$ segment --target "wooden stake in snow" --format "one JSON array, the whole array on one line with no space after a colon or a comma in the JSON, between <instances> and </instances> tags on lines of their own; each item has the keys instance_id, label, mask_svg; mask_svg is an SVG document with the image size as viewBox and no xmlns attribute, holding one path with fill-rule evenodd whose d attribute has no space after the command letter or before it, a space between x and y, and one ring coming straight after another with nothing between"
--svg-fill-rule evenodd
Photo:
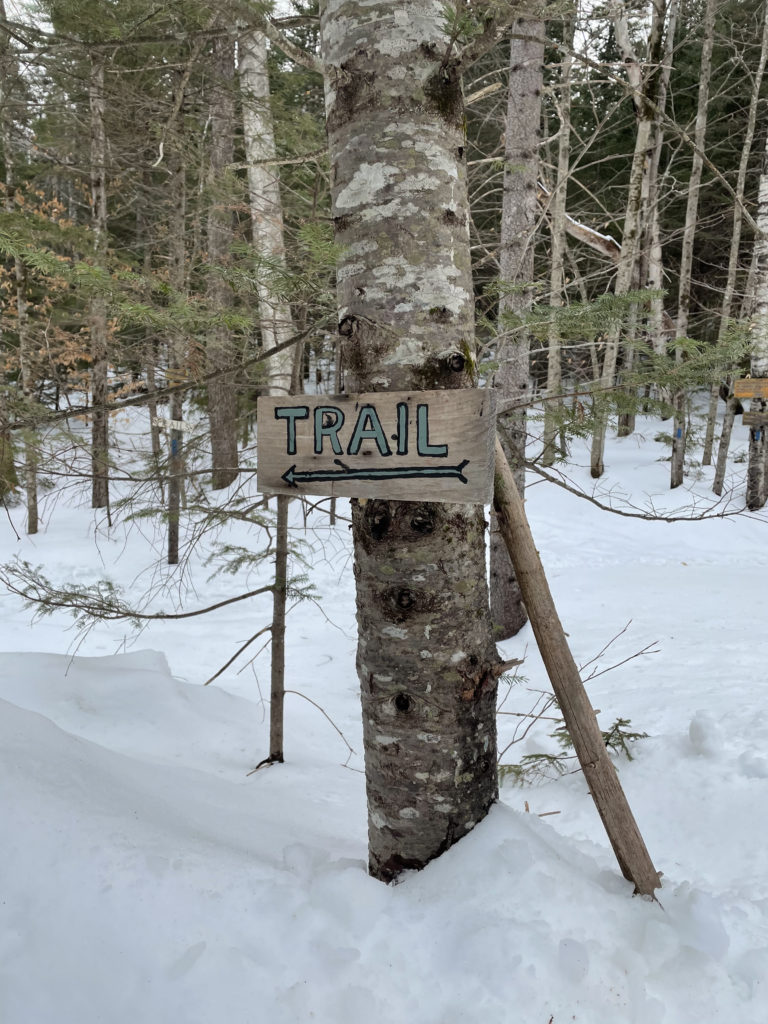
<instances>
[{"instance_id":1,"label":"wooden stake in snow","mask_svg":"<svg viewBox=\"0 0 768 1024\"><path fill-rule=\"evenodd\" d=\"M494 502L500 530L507 546L542 657L580 764L624 877L633 882L637 893L652 896L661 883L631 811L606 747L594 712L567 643L509 464L497 438Z\"/></svg>"}]
</instances>

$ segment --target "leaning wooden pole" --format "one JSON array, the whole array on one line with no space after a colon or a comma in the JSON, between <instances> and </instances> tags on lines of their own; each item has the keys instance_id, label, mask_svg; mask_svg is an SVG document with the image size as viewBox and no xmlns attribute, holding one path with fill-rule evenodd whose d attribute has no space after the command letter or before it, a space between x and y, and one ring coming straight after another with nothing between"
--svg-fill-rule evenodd
<instances>
[{"instance_id":1,"label":"leaning wooden pole","mask_svg":"<svg viewBox=\"0 0 768 1024\"><path fill-rule=\"evenodd\" d=\"M543 661L591 793L624 877L634 883L636 893L651 896L661 886L660 877L653 864L606 749L600 728L566 639L530 529L522 502L506 457L497 437L495 448L496 457L494 501L499 527L510 555Z\"/></svg>"}]
</instances>

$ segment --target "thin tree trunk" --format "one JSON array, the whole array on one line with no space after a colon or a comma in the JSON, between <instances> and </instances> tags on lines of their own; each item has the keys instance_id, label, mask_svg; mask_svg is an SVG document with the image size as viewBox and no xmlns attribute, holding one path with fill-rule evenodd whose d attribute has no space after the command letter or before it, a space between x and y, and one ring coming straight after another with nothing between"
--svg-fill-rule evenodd
<instances>
[{"instance_id":1,"label":"thin tree trunk","mask_svg":"<svg viewBox=\"0 0 768 1024\"><path fill-rule=\"evenodd\" d=\"M277 495L275 578L273 597L273 611L271 633L271 685L270 708L270 747L268 760L272 763L284 761L285 642L288 557L288 507L291 499L285 495Z\"/></svg>"},{"instance_id":2,"label":"thin tree trunk","mask_svg":"<svg viewBox=\"0 0 768 1024\"><path fill-rule=\"evenodd\" d=\"M757 233L755 241L755 305L751 335L751 349L750 372L754 378L768 378L768 137L765 146L759 190L757 214ZM765 414L766 423L750 427L746 504L750 510L762 508L766 501L766 480L765 469L766 453L765 430L768 420L768 403L761 399L751 399L751 411Z\"/></svg>"},{"instance_id":3,"label":"thin tree trunk","mask_svg":"<svg viewBox=\"0 0 768 1024\"><path fill-rule=\"evenodd\" d=\"M529 38L513 38L510 43L509 86L505 131L505 167L499 252L501 295L499 306L498 369L495 382L502 403L515 403L516 409L498 416L497 427L521 493L525 484L526 404L530 398L529 336L525 330L518 330L512 335L503 327L503 317L507 312L522 313L531 306L534 272L534 233L538 217L537 186L539 162L538 152L541 136L541 96L543 85L543 26L541 22L519 19L513 26L514 34ZM490 606L495 638L504 640L514 635L526 624L527 616L509 556L492 513L490 543Z\"/></svg>"},{"instance_id":4,"label":"thin tree trunk","mask_svg":"<svg viewBox=\"0 0 768 1024\"><path fill-rule=\"evenodd\" d=\"M24 266L20 260L15 260L17 320L19 336L19 355L21 367L22 394L29 403L33 400L35 376L32 365L33 356L27 312L26 291L26 274ZM30 535L37 534L39 525L37 475L38 453L37 436L30 430L24 442L24 481L27 515L26 532Z\"/></svg>"},{"instance_id":5,"label":"thin tree trunk","mask_svg":"<svg viewBox=\"0 0 768 1024\"><path fill-rule=\"evenodd\" d=\"M571 89L572 51L575 26L575 10L564 21L564 45L560 83L558 156L556 182L549 210L551 245L550 306L557 310L563 305L565 286L564 264L566 252L566 210L567 188L570 170L571 114ZM559 396L562 388L561 335L558 319L554 316L548 334L547 377L542 461L545 466L554 465L558 451L557 440L561 425L562 403Z\"/></svg>"},{"instance_id":6,"label":"thin tree trunk","mask_svg":"<svg viewBox=\"0 0 768 1024\"><path fill-rule=\"evenodd\" d=\"M631 287L642 233L641 212L644 189L644 176L649 165L652 148L652 131L660 82L660 60L663 49L664 26L666 7L664 0L654 0L648 48L649 69L643 81L640 64L630 45L626 8L615 17L616 36L624 58L630 84L635 91L637 126L635 145L630 174L621 250L614 289L616 297L627 295ZM607 425L608 396L615 384L622 325L617 321L607 332L603 366L595 402L595 427L592 440L591 459L591 474L594 479L600 477L604 471L604 454Z\"/></svg>"},{"instance_id":7,"label":"thin tree trunk","mask_svg":"<svg viewBox=\"0 0 768 1024\"><path fill-rule=\"evenodd\" d=\"M92 508L104 508L109 506L109 444L107 398L108 394L107 305L105 296L97 292L90 299L89 318L91 365L90 369L92 402ZM102 268L106 267L107 233L106 133L105 128L104 57L93 55L91 59L89 91L91 143L90 154L91 202L91 225L95 263Z\"/></svg>"},{"instance_id":8,"label":"thin tree trunk","mask_svg":"<svg viewBox=\"0 0 768 1024\"><path fill-rule=\"evenodd\" d=\"M11 433L8 421L6 398L2 382L0 386L0 501L4 501L7 496L18 488L18 480L16 471Z\"/></svg>"},{"instance_id":9,"label":"thin tree trunk","mask_svg":"<svg viewBox=\"0 0 768 1024\"><path fill-rule=\"evenodd\" d=\"M678 309L675 334L676 339L685 338L688 332L691 296L693 252L703 165L703 153L707 123L707 112L714 40L714 23L717 0L707 0L704 18L704 34L701 57L697 111L694 134L695 149L692 160L691 176L689 181L679 280ZM686 439L686 394L681 389L673 397L674 417L670 485L672 489L683 484ZM678 362L682 360L682 352L678 347L676 354Z\"/></svg>"},{"instance_id":10,"label":"thin tree trunk","mask_svg":"<svg viewBox=\"0 0 768 1024\"><path fill-rule=\"evenodd\" d=\"M265 352L286 341L295 333L289 304L281 298L274 280L285 268L283 215L278 170L267 162L275 158L276 153L270 101L266 38L261 32L253 31L239 37L239 63L240 85L243 102L243 117L253 241L255 248L265 264L258 276L256 285L259 303L259 316L262 345ZM269 395L275 395L291 393L292 351L287 349L271 358L267 365Z\"/></svg>"},{"instance_id":11,"label":"thin tree trunk","mask_svg":"<svg viewBox=\"0 0 768 1024\"><path fill-rule=\"evenodd\" d=\"M718 496L722 495L727 463L727 458L738 401L731 395L727 400L717 457L715 475L712 491Z\"/></svg>"},{"instance_id":12,"label":"thin tree trunk","mask_svg":"<svg viewBox=\"0 0 768 1024\"><path fill-rule=\"evenodd\" d=\"M17 61L11 47L10 38L6 32L0 36L0 131L5 169L5 210L10 213L14 211L16 182L15 166L17 146L15 136L17 123L26 119L19 94L22 84ZM21 260L15 259L14 266L18 352L22 393L26 401L31 401L34 389L33 356L27 311L26 270ZM26 532L33 535L38 532L37 469L38 456L37 441L30 427L24 441L24 484L27 512ZM17 484L10 437L4 434L0 442L0 495L4 496L9 489L7 483ZM5 22L6 14L4 0L0 0L0 16Z\"/></svg>"},{"instance_id":13,"label":"thin tree trunk","mask_svg":"<svg viewBox=\"0 0 768 1024\"><path fill-rule=\"evenodd\" d=\"M149 416L150 440L153 463L160 491L161 501L164 501L164 483L161 470L162 450L156 393L157 343L154 333L149 333L145 339L143 358L147 380L147 409ZM149 175L146 170L143 176L143 188L139 198L139 206L136 217L136 230L138 243L143 250L143 269L145 301L151 302L152 250L148 220L146 215L149 186Z\"/></svg>"},{"instance_id":14,"label":"thin tree trunk","mask_svg":"<svg viewBox=\"0 0 768 1024\"><path fill-rule=\"evenodd\" d=\"M17 118L24 119L24 113L20 106L20 98L17 94L21 85L18 65L11 49L10 38L6 35L0 46L0 121L5 169L5 207L8 212L12 212L15 206L15 172L16 146L14 137ZM27 401L31 403L34 388L33 353L28 321L26 270L21 260L15 259L14 270L18 348L22 394ZM31 535L38 532L37 466L38 459L37 439L30 428L24 440L24 484L27 513L26 532ZM6 19L4 3L0 0L0 15Z\"/></svg>"},{"instance_id":15,"label":"thin tree trunk","mask_svg":"<svg viewBox=\"0 0 768 1024\"><path fill-rule=\"evenodd\" d=\"M629 311L626 330L627 340L621 374L625 381L631 374L634 368L635 348L634 342L637 334L638 320L638 309L637 304L633 303ZM628 407L623 411L619 413L618 422L617 437L623 437L629 436L635 431L636 419L635 404L638 390L630 384L623 389L628 398Z\"/></svg>"},{"instance_id":16,"label":"thin tree trunk","mask_svg":"<svg viewBox=\"0 0 768 1024\"><path fill-rule=\"evenodd\" d=\"M182 298L186 292L186 250L185 241L186 219L186 168L179 144L170 159L171 173L171 205L169 231L169 282L175 298ZM170 400L170 448L168 464L168 565L178 564L179 558L180 509L185 457L183 442L183 392L173 390ZM174 333L169 342L169 379L171 384L179 384L187 353L187 341L181 333Z\"/></svg>"},{"instance_id":17,"label":"thin tree trunk","mask_svg":"<svg viewBox=\"0 0 768 1024\"><path fill-rule=\"evenodd\" d=\"M233 238L231 202L229 184L229 168L233 161L233 141L235 110L234 85L234 43L228 35L215 37L212 45L211 78L209 109L211 142L207 178L209 209L207 219L208 272L206 290L211 310L217 313L224 313L231 306L231 290L222 273L230 260L230 249ZM231 372L215 378L208 385L208 405L212 458L212 474L211 485L214 490L228 487L238 475L236 354L228 329L221 325L213 328L208 339L207 355L209 372L233 368Z\"/></svg>"},{"instance_id":18,"label":"thin tree trunk","mask_svg":"<svg viewBox=\"0 0 768 1024\"><path fill-rule=\"evenodd\" d=\"M372 5L359 0L328 0L321 8L321 39L326 72L326 110L332 172L332 208L336 240L341 248L338 270L339 331L343 338L345 375L351 391L440 389L469 386L474 333L474 307L470 260L463 101L460 73L451 52L441 0L425 0L415 9L409 0ZM406 868L421 868L477 825L497 797L495 697L499 658L492 643L481 507L375 500L352 503L359 638L357 664L361 684L369 827L369 869L375 877L389 882Z\"/></svg>"},{"instance_id":19,"label":"thin tree trunk","mask_svg":"<svg viewBox=\"0 0 768 1024\"><path fill-rule=\"evenodd\" d=\"M752 86L745 138L742 148L735 190L735 199L733 209L733 220L727 278L722 301L717 341L718 347L723 345L729 325L735 292L739 262L743 217L743 205L748 167L756 126L758 105L768 52L768 3L764 7L763 29L760 55ZM702 461L703 465L711 465L719 391L719 382L714 382L711 390Z\"/></svg>"},{"instance_id":20,"label":"thin tree trunk","mask_svg":"<svg viewBox=\"0 0 768 1024\"><path fill-rule=\"evenodd\" d=\"M661 237L659 198L660 193L659 174L664 138L663 123L659 120L655 123L653 151L648 174L648 229L647 288L656 294L651 298L648 324L652 350L658 356L663 356L666 352L668 337L665 327L663 251ZM657 105L661 116L665 113L667 95L673 62L677 20L679 9L678 0L670 0L666 14L667 20L663 52L663 66L659 79ZM665 395L660 392L659 397L663 399Z\"/></svg>"},{"instance_id":21,"label":"thin tree trunk","mask_svg":"<svg viewBox=\"0 0 768 1024\"><path fill-rule=\"evenodd\" d=\"M243 120L248 170L249 195L254 246L266 265L258 276L259 319L263 350L267 352L286 341L295 333L290 307L280 296L274 280L285 269L284 232L279 176L276 168L265 163L276 156L268 71L266 37L260 32L250 32L240 38L240 86L243 99ZM277 495L275 583L271 637L270 763L283 762L285 646L288 551L288 496ZM293 352L287 349L268 360L268 394L277 396L291 392Z\"/></svg>"},{"instance_id":22,"label":"thin tree trunk","mask_svg":"<svg viewBox=\"0 0 768 1024\"><path fill-rule=\"evenodd\" d=\"M598 723L567 642L526 517L523 504L501 447L497 440L496 448L495 503L501 526L521 586L541 655L580 764L624 877L633 882L638 893L651 896L661 883L634 818L607 751Z\"/></svg>"}]
</instances>

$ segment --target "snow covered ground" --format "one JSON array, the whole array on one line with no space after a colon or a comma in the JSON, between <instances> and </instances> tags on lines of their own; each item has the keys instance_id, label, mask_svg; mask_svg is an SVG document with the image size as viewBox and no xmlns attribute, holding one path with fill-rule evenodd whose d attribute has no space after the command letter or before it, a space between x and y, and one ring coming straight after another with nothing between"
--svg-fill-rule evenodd
<instances>
[{"instance_id":1,"label":"snow covered ground","mask_svg":"<svg viewBox=\"0 0 768 1024\"><path fill-rule=\"evenodd\" d=\"M507 783L490 817L438 861L389 888L366 875L366 815L354 649L354 600L347 525L293 507L293 537L311 546L311 577L320 598L293 608L288 623L286 762L248 774L267 751L268 650L247 667L258 641L209 687L200 686L271 616L268 596L233 604L203 618L154 622L132 643L120 623L106 623L79 639L65 613L35 622L12 595L0 593L0 882L0 1022L6 1024L493 1024L764 1024L768 1019L768 712L763 601L768 573L768 523L761 516L668 523L615 516L532 476L526 505L574 655L583 664L618 637L587 673L630 659L588 684L604 728L620 715L647 734L619 774L663 882L659 905L631 898L579 773L525 789ZM172 610L171 569L147 568L162 541L149 524L105 526L74 493L48 501L46 527L34 540L0 527L0 560L23 557L57 581L90 582L106 574L135 598L153 586L152 608ZM605 494L622 488L637 506L684 507L694 495L667 492L668 467L648 421L645 435L609 443ZM257 585L252 577L211 574L203 541L184 571L184 609L203 607ZM529 627L502 651L527 660L502 710L527 711L547 684ZM505 755L505 761L555 747L543 721ZM258 546L263 538L235 522L219 540ZM710 470L687 484L708 503ZM501 743L506 744L520 718L500 717ZM734 506L742 500L743 465L734 465ZM587 469L573 465L568 476L591 491ZM321 706L354 750L354 755L320 710ZM145 429L138 415L123 430ZM658 653L630 657L653 643ZM742 427L733 454L745 447ZM574 462L588 461L577 445ZM12 515L21 535L21 509Z\"/></svg>"}]
</instances>

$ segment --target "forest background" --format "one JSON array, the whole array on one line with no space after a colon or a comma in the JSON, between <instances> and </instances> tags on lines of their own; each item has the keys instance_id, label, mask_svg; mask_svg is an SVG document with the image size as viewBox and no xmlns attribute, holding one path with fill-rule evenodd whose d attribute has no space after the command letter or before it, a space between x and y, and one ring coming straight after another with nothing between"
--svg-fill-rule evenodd
<instances>
[{"instance_id":1,"label":"forest background","mask_svg":"<svg viewBox=\"0 0 768 1024\"><path fill-rule=\"evenodd\" d=\"M217 490L231 483L250 446L258 389L340 391L345 377L336 336L334 240L315 9L302 3L273 18L257 4L227 6L57 3L2 12L1 94L4 201L2 227L3 501L26 500L29 532L37 530L38 491L88 472L93 478L93 506L110 510L108 476L119 476L120 454L110 436L108 418L127 403L147 404L151 422L147 467L129 499L132 512L161 517L178 532L180 502L202 503L222 515ZM592 435L592 476L600 477L607 417L618 416L619 436L631 433L636 410L659 413L659 440L671 446L671 486L680 486L687 465L713 460L716 402L750 366L757 377L764 348L759 190L764 143L765 19L761 4L673 3L519 7L515 24L486 35L464 83L478 348L477 379L503 388L511 430L526 429L519 412L544 397L527 428L543 435L539 469L565 459L570 435ZM498 9L464 4L445 12L455 40L477 40ZM756 509L765 501L763 432L757 422L751 436L748 505ZM65 425L83 414L92 418L90 451ZM184 430L185 409L206 413L209 429ZM712 394L705 419L692 400L704 388ZM265 367L264 353L283 342L286 350ZM212 490L195 486L213 464ZM724 467L731 419L727 417L720 457ZM178 559L178 539L170 538L170 558Z\"/></svg>"},{"instance_id":2,"label":"forest background","mask_svg":"<svg viewBox=\"0 0 768 1024\"><path fill-rule=\"evenodd\" d=\"M20 597L44 614L69 609L82 631L106 619L124 629L163 628L206 610L199 575L213 610L274 596L271 623L209 638L218 653L209 683L271 641L273 668L281 663L285 600L314 601L313 585L335 594L323 546L295 540L319 516L344 525L345 508L328 501L293 506L290 552L285 505L276 511L255 491L256 395L340 391L359 369L348 361L350 324L337 315L337 295L350 275L349 223L331 208L335 168L328 152L317 9L301 2L276 12L260 4L51 3L25 6L5 1L0 8L0 112L2 120L0 491L8 516L10 550L16 527L41 540L51 565L8 560L0 571L14 608ZM543 481L528 507L561 507L541 492L557 487L568 516L584 500L635 520L714 519L705 537L735 563L745 556L712 532L722 516L760 508L765 500L764 402L758 390L748 412L748 450L726 463L738 403L733 380L768 376L768 182L765 170L766 7L757 4L655 2L604 5L463 3L443 8L446 69L462 53L466 140L458 155L468 181L476 346L451 356L447 369L500 391L499 433L519 479ZM720 910L734 939L725 975L714 974L725 1020L738 1000L757 1013L764 959L758 910L735 879L727 912L706 892L676 887L686 841L660 812L651 833L666 862L670 931L643 917L648 933L625 948L646 958L668 1006L681 994L660 975L684 973L687 1007L696 1010L695 973L708 957L721 964L728 950ZM129 528L150 539L133 574L65 568L45 540L67 533L84 492L95 513L80 509L98 561ZM666 468L676 504L622 497L601 485L622 450L609 437L651 442ZM676 756L722 760L722 737L710 717L695 714L686 741L652 745L642 819L653 820L651 795ZM519 631L525 620L494 535L491 558L493 620L499 638ZM286 847L285 862L309 886L312 911L354 913L349 903L324 890L323 854ZM768 770L752 747L733 755L730 735L719 812L727 816L729 786L751 802ZM606 734L624 754L647 723L628 723L644 707L638 690L599 700L616 715ZM7 657L3 686L28 709L64 664L36 661L34 687L16 681L31 673ZM550 745L500 769L506 780L565 770L572 755ZM588 972L588 948L565 935L556 960L570 998ZM91 706L87 670L39 699ZM150 708L170 685L162 662L137 654L133 669L156 673L154 697L130 679ZM662 1019L648 987L625 995L636 1020ZM364 999L346 991L341 1013L327 991L327 1019L354 1018ZM736 712L739 729L764 727L752 691ZM343 883L356 885L361 918L381 900L345 867ZM690 790L678 808L678 831L698 835ZM534 712L509 712L541 728L553 706L540 694ZM760 892L756 866L734 857L729 870ZM583 514L589 537L570 527L588 559L592 537L608 529ZM703 467L716 460L713 499L702 504ZM179 977L198 962L204 941L182 955ZM447 334L451 310L437 305L427 313ZM282 760L282 734L271 734L267 762ZM500 809L492 828L507 855L506 821ZM569 831L595 813L580 797ZM681 705L692 679L666 680ZM630 911L616 909L617 935L631 932ZM628 894L599 880L600 902ZM347 954L338 943L330 950L329 977ZM275 805L266 816L279 841L282 809ZM548 963L551 932L536 950L537 966ZM605 987L592 977L592 1022ZM206 701L213 688L191 698L205 720ZM317 850L339 839L316 829ZM590 619L596 649L609 641ZM331 717L352 729L338 701ZM533 844L518 844L522 872ZM349 595L335 597L351 623ZM125 747L147 742L143 726ZM738 527L756 538L760 520ZM125 691L124 722L136 707ZM671 601L670 628L683 629ZM698 548L690 534L684 567ZM276 784L288 800L287 775ZM637 566L648 556L632 546Z\"/></svg>"}]
</instances>

